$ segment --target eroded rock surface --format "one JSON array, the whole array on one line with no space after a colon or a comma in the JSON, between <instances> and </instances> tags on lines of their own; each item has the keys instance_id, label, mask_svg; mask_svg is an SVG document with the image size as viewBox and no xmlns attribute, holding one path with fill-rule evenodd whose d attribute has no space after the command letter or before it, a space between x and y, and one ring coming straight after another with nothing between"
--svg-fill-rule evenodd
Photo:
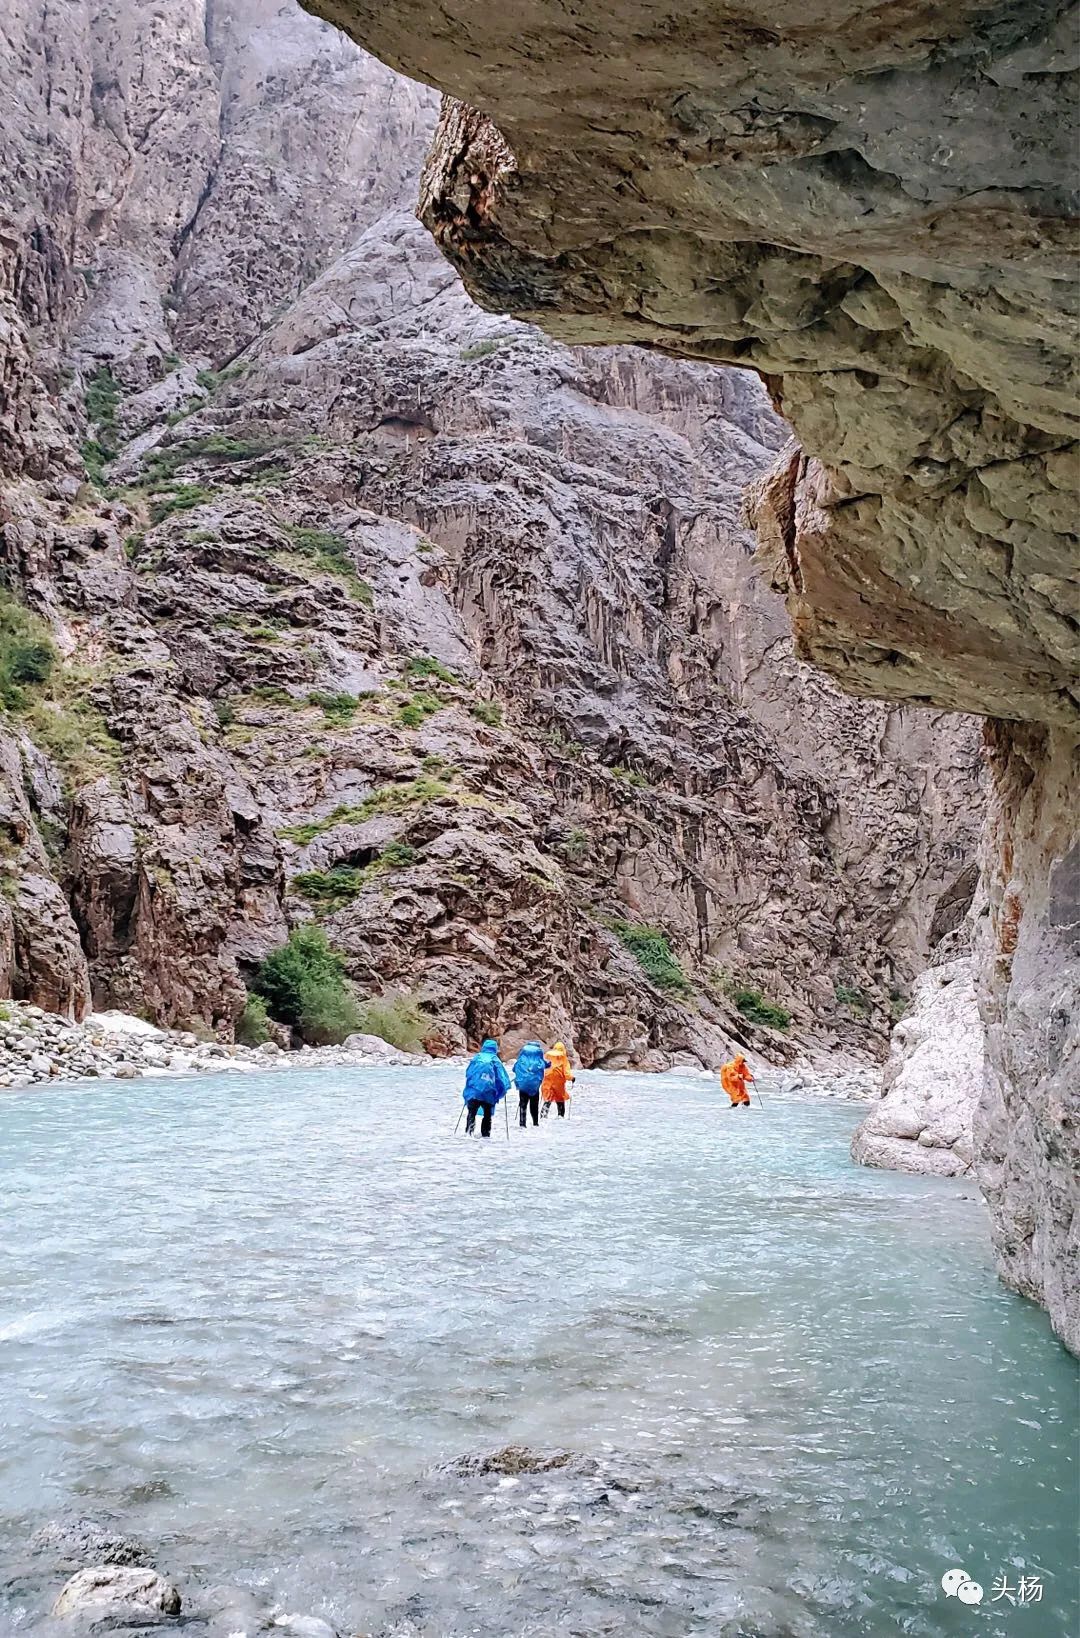
<instances>
[{"instance_id":1,"label":"eroded rock surface","mask_svg":"<svg viewBox=\"0 0 1080 1638\"><path fill-rule=\"evenodd\" d=\"M984 1033L979 1013L971 957L963 956L930 968L916 980L910 1008L894 1029L883 1079L882 1099L855 1131L851 1156L861 1164L941 1176L967 1175L973 1164L972 1118L983 1087Z\"/></svg>"},{"instance_id":2,"label":"eroded rock surface","mask_svg":"<svg viewBox=\"0 0 1080 1638\"><path fill-rule=\"evenodd\" d=\"M1074 1352L1080 1353L1080 848L1077 837L1077 791L1080 787L1080 752L1069 733L1003 724L991 728L990 807L984 870L988 912L977 921L980 997L988 1035L988 1072L975 1123L979 1178L991 1210L998 1266L1007 1284L1047 1305L1058 1331Z\"/></svg>"},{"instance_id":3,"label":"eroded rock surface","mask_svg":"<svg viewBox=\"0 0 1080 1638\"><path fill-rule=\"evenodd\" d=\"M423 191L422 215L479 300L537 322L566 341L638 342L680 355L748 365L762 372L805 447L788 513L788 586L800 651L860 693L1074 725L1078 717L1074 518L1076 403L1072 380L1077 288L1072 276L1076 106L1069 79L1076 38L1063 12L1027 6L1003 15L970 5L881 14L783 4L768 12L596 4L570 18L554 0L521 0L498 11L476 3L434 16L419 0L389 8L364 0L308 0L386 62L463 100L446 104Z\"/></svg>"},{"instance_id":4,"label":"eroded rock surface","mask_svg":"<svg viewBox=\"0 0 1080 1638\"><path fill-rule=\"evenodd\" d=\"M299 922L318 916L361 993L407 993L425 1006L436 1051L458 1050L487 1031L563 1036L585 1062L651 1067L716 1060L742 1041L777 1059L814 1046L880 1053L893 1011L925 958L935 907L971 859L980 769L970 724L844 697L795 658L783 611L739 515L744 485L767 469L787 436L753 378L626 350L574 353L530 327L479 313L407 209L436 102L303 14L235 0L122 8L114 29L86 5L49 62L35 48L41 9L27 1L13 27L13 65L34 60L7 151L16 186L11 283L15 364L3 524L10 585L45 618L66 661L51 695L12 723L31 750L48 727L54 790L28 797L12 761L13 873L29 881L35 826L54 848L45 881L77 969L54 988L73 1012L91 1001L230 1035L256 963ZM625 944L626 924L661 926L679 963L657 986ZM48 975L29 970L14 899L8 965L17 994L44 1001ZM789 1029L770 1029L760 999L791 1012ZM82 739L78 758L59 729L74 716ZM79 180L58 199L48 189L53 172Z\"/></svg>"}]
</instances>

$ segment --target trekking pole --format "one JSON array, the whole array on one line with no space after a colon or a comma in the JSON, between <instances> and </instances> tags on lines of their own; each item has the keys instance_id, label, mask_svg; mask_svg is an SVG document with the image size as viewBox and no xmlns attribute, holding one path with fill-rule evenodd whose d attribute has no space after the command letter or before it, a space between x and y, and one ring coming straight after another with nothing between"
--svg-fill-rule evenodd
<instances>
[{"instance_id":1,"label":"trekking pole","mask_svg":"<svg viewBox=\"0 0 1080 1638\"><path fill-rule=\"evenodd\" d=\"M464 1104L459 1112L453 1135L456 1137L458 1129L459 1128L464 1110Z\"/></svg>"},{"instance_id":2,"label":"trekking pole","mask_svg":"<svg viewBox=\"0 0 1080 1638\"><path fill-rule=\"evenodd\" d=\"M510 1141L508 1108L508 1101L505 1094L503 1099L504 1105L504 1114L506 1122L506 1131L507 1141Z\"/></svg>"}]
</instances>

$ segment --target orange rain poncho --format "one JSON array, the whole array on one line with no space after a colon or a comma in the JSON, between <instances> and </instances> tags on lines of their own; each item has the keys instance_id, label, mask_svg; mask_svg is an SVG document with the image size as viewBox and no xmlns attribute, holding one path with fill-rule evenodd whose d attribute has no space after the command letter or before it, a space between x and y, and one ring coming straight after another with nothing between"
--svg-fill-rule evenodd
<instances>
[{"instance_id":1,"label":"orange rain poncho","mask_svg":"<svg viewBox=\"0 0 1080 1638\"><path fill-rule=\"evenodd\" d=\"M733 1059L723 1064L720 1070L721 1086L730 1098L732 1106L747 1105L751 1102L747 1086L755 1081L741 1052Z\"/></svg>"},{"instance_id":2,"label":"orange rain poncho","mask_svg":"<svg viewBox=\"0 0 1080 1638\"><path fill-rule=\"evenodd\" d=\"M542 1098L545 1102L564 1103L569 1099L568 1086L573 1083L574 1078L564 1045L560 1041L546 1054L545 1061L547 1065L541 1089Z\"/></svg>"}]
</instances>

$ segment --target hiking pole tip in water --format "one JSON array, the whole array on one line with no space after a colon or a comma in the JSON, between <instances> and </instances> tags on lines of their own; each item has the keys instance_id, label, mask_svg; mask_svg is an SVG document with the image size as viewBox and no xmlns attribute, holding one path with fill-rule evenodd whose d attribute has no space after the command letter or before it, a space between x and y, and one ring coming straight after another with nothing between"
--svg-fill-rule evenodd
<instances>
[{"instance_id":1,"label":"hiking pole tip in water","mask_svg":"<svg viewBox=\"0 0 1080 1638\"><path fill-rule=\"evenodd\" d=\"M458 1115L453 1134L456 1137L458 1129L460 1125L462 1117L464 1113L464 1104Z\"/></svg>"}]
</instances>

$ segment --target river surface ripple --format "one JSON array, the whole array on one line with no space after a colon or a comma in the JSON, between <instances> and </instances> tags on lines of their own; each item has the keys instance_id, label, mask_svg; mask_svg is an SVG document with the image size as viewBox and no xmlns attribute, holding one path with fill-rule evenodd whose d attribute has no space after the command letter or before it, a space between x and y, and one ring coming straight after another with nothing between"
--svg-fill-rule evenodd
<instances>
[{"instance_id":1,"label":"river surface ripple","mask_svg":"<svg viewBox=\"0 0 1080 1638\"><path fill-rule=\"evenodd\" d=\"M410 1631L426 1638L723 1638L832 1638L881 1633L1052 1638L1076 1632L1077 1406L1075 1369L1040 1313L994 1281L984 1211L972 1186L857 1169L846 1154L858 1107L767 1096L765 1109L731 1114L714 1083L680 1076L582 1075L571 1118L506 1138L501 1112L491 1142L454 1138L456 1071L327 1070L60 1087L5 1096L0 1106L0 1634L49 1631L41 1613L63 1578L30 1571L25 1544L37 1524L64 1511L109 1515L147 1543L198 1614L199 1589L223 1579L354 1632ZM588 1466L515 1479L438 1474L437 1463L512 1443L584 1453ZM1042 1602L1018 1608L990 1594L998 1575L1042 1577ZM955 1563L986 1587L978 1610L944 1597L939 1577Z\"/></svg>"}]
</instances>

